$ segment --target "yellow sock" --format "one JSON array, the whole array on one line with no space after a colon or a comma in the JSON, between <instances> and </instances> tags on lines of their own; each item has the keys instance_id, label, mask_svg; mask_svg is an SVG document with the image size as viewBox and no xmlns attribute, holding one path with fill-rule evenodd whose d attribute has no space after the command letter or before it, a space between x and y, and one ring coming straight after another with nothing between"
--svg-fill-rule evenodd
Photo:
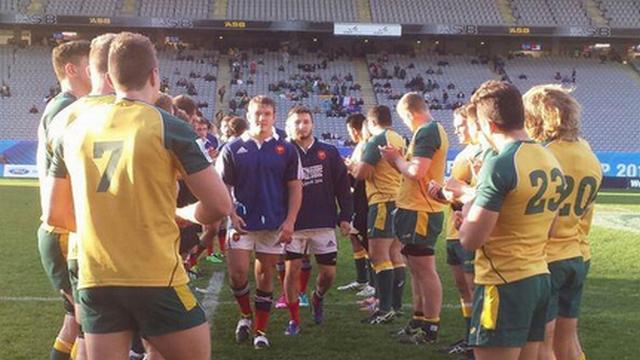
<instances>
[{"instance_id":1,"label":"yellow sock","mask_svg":"<svg viewBox=\"0 0 640 360\"><path fill-rule=\"evenodd\" d=\"M70 354L70 358L72 359L76 359L78 350L78 341L75 341L73 345Z\"/></svg>"},{"instance_id":2,"label":"yellow sock","mask_svg":"<svg viewBox=\"0 0 640 360\"><path fill-rule=\"evenodd\" d=\"M433 323L438 323L440 322L440 318L439 317L433 318L426 318L425 316L425 321Z\"/></svg>"},{"instance_id":3,"label":"yellow sock","mask_svg":"<svg viewBox=\"0 0 640 360\"><path fill-rule=\"evenodd\" d=\"M65 341L58 338L56 338L53 347L57 350L61 352L69 354L69 352L70 354L74 344L73 343L69 343Z\"/></svg>"},{"instance_id":4,"label":"yellow sock","mask_svg":"<svg viewBox=\"0 0 640 360\"><path fill-rule=\"evenodd\" d=\"M578 360L586 360L586 355L585 353L581 353L581 354Z\"/></svg>"}]
</instances>

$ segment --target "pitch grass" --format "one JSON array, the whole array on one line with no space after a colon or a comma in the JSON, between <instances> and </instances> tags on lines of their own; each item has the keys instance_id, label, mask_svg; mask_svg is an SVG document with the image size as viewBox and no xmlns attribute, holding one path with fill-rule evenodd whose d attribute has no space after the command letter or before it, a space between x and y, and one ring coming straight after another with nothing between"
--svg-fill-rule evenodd
<instances>
[{"instance_id":1,"label":"pitch grass","mask_svg":"<svg viewBox=\"0 0 640 360\"><path fill-rule=\"evenodd\" d=\"M0 359L45 359L58 329L62 314L61 303L49 300L56 297L42 270L37 250L35 234L38 225L37 188L21 186L0 186L0 246L3 250L0 255ZM426 358L433 359L452 359L426 346L421 347L396 344L388 335L388 331L404 325L404 319L393 324L375 327L362 325L358 322L365 314L358 312L353 294L336 292L334 288L326 297L326 323L321 326L312 325L309 312L303 309L303 332L298 338L287 338L282 334L288 318L285 310L274 310L269 329L269 337L272 343L271 349L258 352L245 345L234 345L233 340L237 311L229 290L225 285L220 294L221 302L212 321L213 359L389 359L393 358L408 359ZM613 230L602 227L595 227L591 236L594 256L583 302L580 331L585 350L589 359L636 359L637 330L640 326L640 313L636 310L640 299L640 235L636 232ZM440 346L459 339L463 328L456 292L445 261L444 241L439 241L438 264L444 287L444 303ZM603 193L599 198L598 208L607 212L616 211L639 214L640 193ZM354 272L349 242L341 239L337 285L353 280ZM224 266L205 266L206 273L224 270ZM207 277L196 282L195 286L206 287ZM410 290L406 286L405 303L410 304Z\"/></svg>"}]
</instances>

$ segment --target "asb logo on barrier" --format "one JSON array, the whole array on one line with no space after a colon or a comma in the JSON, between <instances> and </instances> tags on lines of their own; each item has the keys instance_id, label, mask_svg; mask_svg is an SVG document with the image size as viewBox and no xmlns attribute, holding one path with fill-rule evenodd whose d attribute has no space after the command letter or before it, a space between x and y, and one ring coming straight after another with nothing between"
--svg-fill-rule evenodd
<instances>
[{"instance_id":1,"label":"asb logo on barrier","mask_svg":"<svg viewBox=\"0 0 640 360\"><path fill-rule=\"evenodd\" d=\"M27 178L37 178L38 176L37 169L36 165L20 165L6 164L4 167L3 177Z\"/></svg>"}]
</instances>

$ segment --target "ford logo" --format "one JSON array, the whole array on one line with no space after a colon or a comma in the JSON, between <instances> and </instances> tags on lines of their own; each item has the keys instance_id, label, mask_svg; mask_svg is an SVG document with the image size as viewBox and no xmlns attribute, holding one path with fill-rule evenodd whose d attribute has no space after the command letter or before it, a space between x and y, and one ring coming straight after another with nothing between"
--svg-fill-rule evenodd
<instances>
[{"instance_id":1,"label":"ford logo","mask_svg":"<svg viewBox=\"0 0 640 360\"><path fill-rule=\"evenodd\" d=\"M29 171L28 169L20 168L11 168L13 169L9 169L9 173L15 175L25 175L29 173Z\"/></svg>"}]
</instances>

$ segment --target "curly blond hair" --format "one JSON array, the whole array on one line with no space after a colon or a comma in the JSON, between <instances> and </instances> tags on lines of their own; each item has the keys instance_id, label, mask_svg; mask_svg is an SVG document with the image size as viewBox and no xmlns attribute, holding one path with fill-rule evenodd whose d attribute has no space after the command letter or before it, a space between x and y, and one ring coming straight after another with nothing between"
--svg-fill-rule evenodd
<instances>
[{"instance_id":1,"label":"curly blond hair","mask_svg":"<svg viewBox=\"0 0 640 360\"><path fill-rule=\"evenodd\" d=\"M580 134L580 127L581 107L574 97L570 94L570 90L565 89L558 85L538 85L530 89L523 97L525 112L525 127L527 132L531 138L537 141L550 141L558 139L569 141L577 141Z\"/></svg>"}]
</instances>

